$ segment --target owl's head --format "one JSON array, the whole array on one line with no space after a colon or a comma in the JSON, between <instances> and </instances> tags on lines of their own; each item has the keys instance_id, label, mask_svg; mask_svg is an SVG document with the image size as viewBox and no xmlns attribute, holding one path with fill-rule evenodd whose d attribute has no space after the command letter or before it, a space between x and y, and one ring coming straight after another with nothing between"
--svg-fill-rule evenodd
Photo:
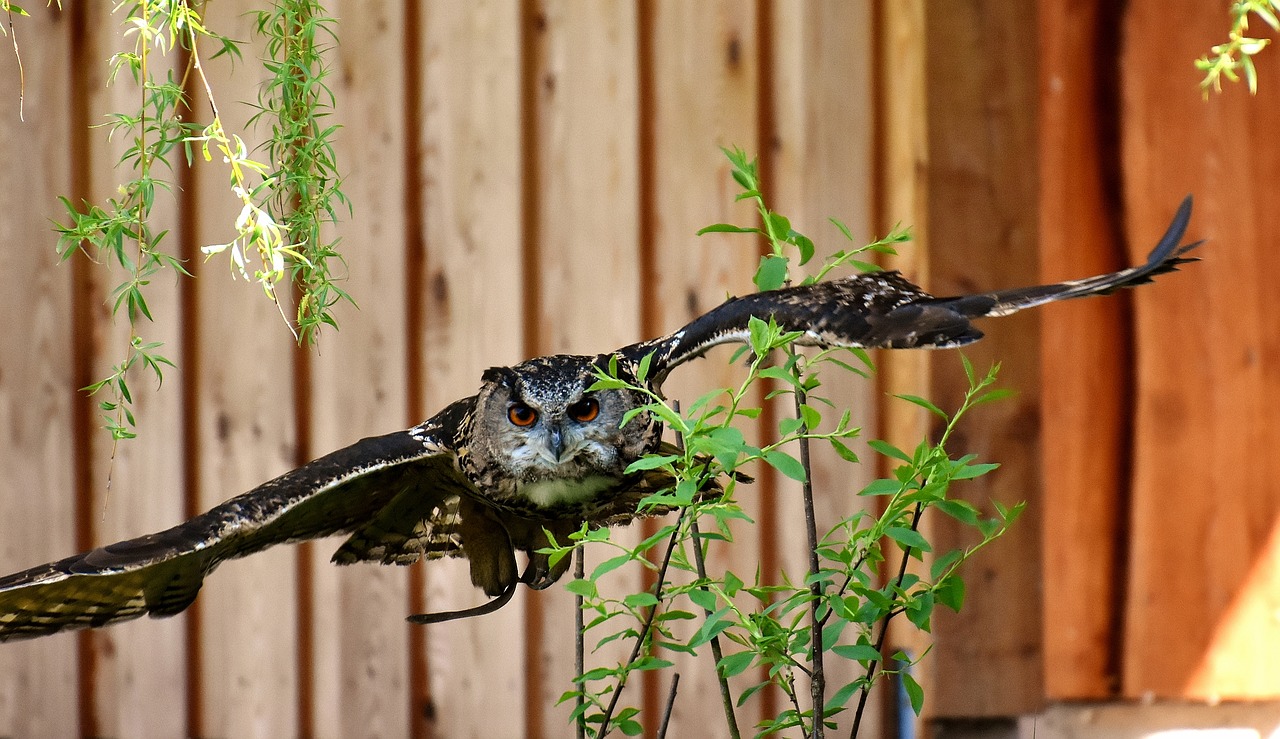
<instances>
[{"instance_id":1,"label":"owl's head","mask_svg":"<svg viewBox=\"0 0 1280 739\"><path fill-rule=\"evenodd\" d=\"M643 395L624 389L588 390L595 382L594 358L574 355L554 355L486 371L478 398L477 420L481 433L473 434L470 452L479 467L499 466L508 478L519 484L592 478L619 479L627 465L645 453L653 435L647 414L641 414L623 427L624 414L645 402Z\"/></svg>"}]
</instances>

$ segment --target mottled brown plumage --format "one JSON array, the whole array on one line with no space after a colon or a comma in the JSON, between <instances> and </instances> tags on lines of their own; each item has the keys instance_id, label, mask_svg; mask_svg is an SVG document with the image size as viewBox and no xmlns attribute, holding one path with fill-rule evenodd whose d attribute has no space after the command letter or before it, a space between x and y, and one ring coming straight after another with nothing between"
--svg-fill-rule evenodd
<instances>
[{"instance_id":1,"label":"mottled brown plumage","mask_svg":"<svg viewBox=\"0 0 1280 739\"><path fill-rule=\"evenodd\" d=\"M661 473L625 474L628 464L663 445L661 424L644 412L622 425L624 414L646 402L642 394L628 389L590 391L597 369L615 364L619 375L636 382L641 362L649 358L648 384L654 391L674 368L719 344L747 341L749 318L774 319L784 330L802 332L798 344L874 348L957 347L982 336L970 322L973 318L1002 315L1047 302L1098 294L1143 283L1190 260L1182 255L1198 244L1180 245L1190 214L1189 197L1144 265L1106 275L1050 285L947 298L932 297L895 272L881 272L733 298L674 333L596 356L552 355L485 372L478 394L455 402L426 422L407 430L365 439L294 470L174 527L0 578L0 641L38 636L68 629L99 626L143 615L170 616L192 603L206 575L222 561L254 553L272 545L342 533L350 534L333 558L339 564L367 561L398 565L451 555L469 558L473 583L490 595L508 597L518 582L542 589L562 576L567 558L554 567L537 550L547 544L545 528L560 540L586 522L596 526L625 523L635 517L639 500L664 485ZM515 551L526 551L530 561L522 575L517 570Z\"/></svg>"}]
</instances>

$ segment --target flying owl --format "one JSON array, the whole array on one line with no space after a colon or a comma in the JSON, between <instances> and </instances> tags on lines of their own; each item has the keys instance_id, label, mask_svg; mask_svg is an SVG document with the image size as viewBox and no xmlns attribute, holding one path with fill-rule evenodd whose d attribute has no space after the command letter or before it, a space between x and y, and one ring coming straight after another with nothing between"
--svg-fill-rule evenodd
<instances>
[{"instance_id":1,"label":"flying owl","mask_svg":"<svg viewBox=\"0 0 1280 739\"><path fill-rule=\"evenodd\" d=\"M597 526L625 523L636 516L639 501L665 483L652 472L627 474L630 463L663 447L661 423L650 414L638 413L623 424L628 412L648 402L643 394L627 388L591 390L600 370L614 367L619 377L638 385L642 360L649 357L643 384L656 391L670 371L721 343L747 342L749 318L772 319L785 331L801 332L798 344L826 347L897 348L950 348L977 341L982 335L970 319L1004 315L1052 301L1102 294L1141 284L1194 259L1182 256L1200 243L1180 245L1192 210L1189 196L1145 264L1105 275L1054 284L955 297L930 296L896 272L882 271L733 298L671 334L595 356L552 355L486 371L476 394L453 403L413 428L362 440L287 473L168 530L117 543L0 578L0 641L30 638L69 629L101 626L147 614L158 617L176 614L192 604L206 576L224 560L245 556L277 544L348 533L332 560L341 565L364 561L406 565L424 558L467 557L472 583L501 605L521 582L534 589L546 588L564 574L568 557L553 564L537 550L548 545L547 531L560 540L586 523ZM515 551L527 553L528 565L519 572Z\"/></svg>"}]
</instances>

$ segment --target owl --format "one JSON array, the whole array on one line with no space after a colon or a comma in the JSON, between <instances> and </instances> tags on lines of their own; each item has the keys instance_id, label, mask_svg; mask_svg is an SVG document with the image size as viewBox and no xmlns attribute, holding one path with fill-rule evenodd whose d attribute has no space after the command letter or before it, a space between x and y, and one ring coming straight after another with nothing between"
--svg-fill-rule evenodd
<instances>
[{"instance_id":1,"label":"owl","mask_svg":"<svg viewBox=\"0 0 1280 739\"><path fill-rule=\"evenodd\" d=\"M477 394L458 400L416 427L362 440L287 473L167 530L112 544L0 578L0 641L37 637L69 629L102 626L147 614L156 617L176 614L192 604L206 576L224 561L280 544L346 533L332 560L341 565L364 561L401 565L441 557L467 557L472 583L494 599L471 614L502 605L519 586L543 589L562 577L568 558L553 563L538 550L582 527L623 524L637 517L639 501L667 484L662 472L627 472L632 462L664 448L662 424L649 412L630 413L649 402L644 393L628 388L592 389L602 370L657 393L670 371L719 344L748 341L750 319L774 320L784 331L800 333L799 344L823 347L946 348L968 344L983 336L971 319L1004 315L1049 302L1106 293L1145 283L1194 259L1183 256L1200 243L1181 244L1192 209L1187 197L1145 264L1097 277L1040 286L953 297L932 297L896 272L875 272L733 298L672 333L597 355L551 355L484 372ZM525 552L528 565L518 568L516 552ZM426 623L438 617L426 615L409 618Z\"/></svg>"}]
</instances>

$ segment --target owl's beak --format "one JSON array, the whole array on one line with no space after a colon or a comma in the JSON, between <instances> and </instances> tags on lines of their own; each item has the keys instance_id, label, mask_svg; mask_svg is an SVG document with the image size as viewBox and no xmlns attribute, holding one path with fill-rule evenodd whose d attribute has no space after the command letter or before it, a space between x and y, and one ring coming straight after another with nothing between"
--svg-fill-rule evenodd
<instances>
[{"instance_id":1,"label":"owl's beak","mask_svg":"<svg viewBox=\"0 0 1280 739\"><path fill-rule=\"evenodd\" d=\"M559 462L561 461L564 448L563 434L561 429L558 424L552 424L549 430L549 443L548 447L554 461Z\"/></svg>"}]
</instances>

